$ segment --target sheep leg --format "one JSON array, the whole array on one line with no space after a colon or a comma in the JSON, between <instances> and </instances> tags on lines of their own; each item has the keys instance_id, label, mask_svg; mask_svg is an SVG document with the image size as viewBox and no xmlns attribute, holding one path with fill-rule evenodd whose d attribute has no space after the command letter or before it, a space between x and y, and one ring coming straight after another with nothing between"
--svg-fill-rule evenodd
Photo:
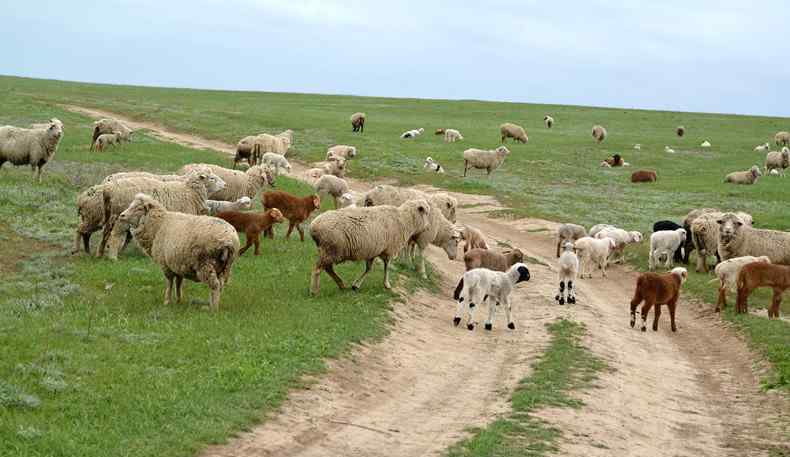
<instances>
[{"instance_id":1,"label":"sheep leg","mask_svg":"<svg viewBox=\"0 0 790 457\"><path fill-rule=\"evenodd\" d=\"M512 318L512 308L511 304L510 299L509 297L505 297L503 300L505 307L506 317L508 324L508 328L511 330L515 330L515 326L514 322Z\"/></svg>"},{"instance_id":2,"label":"sheep leg","mask_svg":"<svg viewBox=\"0 0 790 457\"><path fill-rule=\"evenodd\" d=\"M559 241L558 239L556 250L556 257L559 258L560 256L560 246L562 242L561 238Z\"/></svg>"},{"instance_id":3,"label":"sheep leg","mask_svg":"<svg viewBox=\"0 0 790 457\"><path fill-rule=\"evenodd\" d=\"M654 271L655 269L655 251L651 250L649 253L649 257L648 262L649 271Z\"/></svg>"},{"instance_id":4,"label":"sheep leg","mask_svg":"<svg viewBox=\"0 0 790 457\"><path fill-rule=\"evenodd\" d=\"M642 299L638 286L634 293L635 294L630 304L630 325L632 328L635 326L636 316L636 310L638 306L641 303Z\"/></svg>"},{"instance_id":5,"label":"sheep leg","mask_svg":"<svg viewBox=\"0 0 790 457\"><path fill-rule=\"evenodd\" d=\"M738 289L736 307L736 313L745 313L748 309L748 305L747 300L751 290L745 287L739 287Z\"/></svg>"},{"instance_id":6,"label":"sheep leg","mask_svg":"<svg viewBox=\"0 0 790 457\"><path fill-rule=\"evenodd\" d=\"M301 241L304 242L304 232L302 227L300 224L296 224L296 229L298 230L300 238Z\"/></svg>"},{"instance_id":7,"label":"sheep leg","mask_svg":"<svg viewBox=\"0 0 790 457\"><path fill-rule=\"evenodd\" d=\"M352 289L357 290L359 289L364 279L371 270L375 259L366 260L365 266L365 270L361 276L357 280L352 283Z\"/></svg>"},{"instance_id":8,"label":"sheep leg","mask_svg":"<svg viewBox=\"0 0 790 457\"><path fill-rule=\"evenodd\" d=\"M118 223L116 219L116 222L111 230L107 245L108 245L108 257L112 260L117 260L118 254L122 251L127 235L128 235L129 225L125 223Z\"/></svg>"},{"instance_id":9,"label":"sheep leg","mask_svg":"<svg viewBox=\"0 0 790 457\"><path fill-rule=\"evenodd\" d=\"M654 304L654 321L652 327L653 331L657 331L658 330L658 326L659 318L661 313L660 308L661 310L661 306L660 304L656 304L655 306Z\"/></svg>"},{"instance_id":10,"label":"sheep leg","mask_svg":"<svg viewBox=\"0 0 790 457\"><path fill-rule=\"evenodd\" d=\"M465 177L467 176L468 166L468 161L466 160L464 160L464 172L463 177Z\"/></svg>"},{"instance_id":11,"label":"sheep leg","mask_svg":"<svg viewBox=\"0 0 790 457\"><path fill-rule=\"evenodd\" d=\"M645 300L641 310L641 321L642 319L641 331L646 332L646 322L647 316L650 310L654 306L653 300L648 297L645 297Z\"/></svg>"},{"instance_id":12,"label":"sheep leg","mask_svg":"<svg viewBox=\"0 0 790 457\"><path fill-rule=\"evenodd\" d=\"M567 302L570 304L575 304L576 302L575 298L575 294L573 290L573 282L572 280L568 280L568 288L567 297L568 295Z\"/></svg>"},{"instance_id":13,"label":"sheep leg","mask_svg":"<svg viewBox=\"0 0 790 457\"><path fill-rule=\"evenodd\" d=\"M102 239L100 243L97 248L96 257L102 257L106 248L107 244L109 240L117 218L116 216L111 216L108 221L104 224L102 235Z\"/></svg>"},{"instance_id":14,"label":"sheep leg","mask_svg":"<svg viewBox=\"0 0 790 457\"><path fill-rule=\"evenodd\" d=\"M486 301L486 297L480 297L480 293L477 293L477 289L473 289L475 290L470 290L468 295L469 301L468 307L469 307L468 311L467 330L474 330L474 312L477 306L477 304L481 304Z\"/></svg>"},{"instance_id":15,"label":"sheep leg","mask_svg":"<svg viewBox=\"0 0 790 457\"><path fill-rule=\"evenodd\" d=\"M295 225L294 222L290 221L289 222L289 227L287 231L286 238L288 241L290 238L290 236L292 232Z\"/></svg>"},{"instance_id":16,"label":"sheep leg","mask_svg":"<svg viewBox=\"0 0 790 457\"><path fill-rule=\"evenodd\" d=\"M454 326L458 326L461 322L462 316L466 308L466 304L461 300L459 300L458 303L455 315L453 319L453 322Z\"/></svg>"},{"instance_id":17,"label":"sheep leg","mask_svg":"<svg viewBox=\"0 0 790 457\"><path fill-rule=\"evenodd\" d=\"M257 255L256 256L260 254L260 234L259 232L255 232L251 234L252 236L252 240L255 246L254 255Z\"/></svg>"},{"instance_id":18,"label":"sheep leg","mask_svg":"<svg viewBox=\"0 0 790 457\"><path fill-rule=\"evenodd\" d=\"M250 248L252 244L252 239L251 234L247 233L245 235L245 244L240 250L238 255L241 256L246 252L246 250ZM257 247L256 250L257 251ZM256 253L257 256L257 252Z\"/></svg>"},{"instance_id":19,"label":"sheep leg","mask_svg":"<svg viewBox=\"0 0 790 457\"><path fill-rule=\"evenodd\" d=\"M72 250L71 253L73 255L78 253L80 249L80 239L84 239L84 235L81 233L79 229L76 231L74 245Z\"/></svg>"},{"instance_id":20,"label":"sheep leg","mask_svg":"<svg viewBox=\"0 0 790 457\"><path fill-rule=\"evenodd\" d=\"M196 274L199 281L207 284L210 289L210 309L217 312L221 293L221 283L214 269L211 265L206 264L197 269Z\"/></svg>"},{"instance_id":21,"label":"sheep leg","mask_svg":"<svg viewBox=\"0 0 790 457\"><path fill-rule=\"evenodd\" d=\"M667 304L669 309L670 318L671 324L671 330L676 333L677 329L675 319L677 304L677 296L676 298ZM658 310L658 306L656 309Z\"/></svg>"},{"instance_id":22,"label":"sheep leg","mask_svg":"<svg viewBox=\"0 0 790 457\"><path fill-rule=\"evenodd\" d=\"M768 310L768 315L769 319L774 318L779 318L779 312L783 291L781 288L773 288L773 294L771 306Z\"/></svg>"},{"instance_id":23,"label":"sheep leg","mask_svg":"<svg viewBox=\"0 0 790 457\"><path fill-rule=\"evenodd\" d=\"M329 275L336 283L340 290L347 288L344 282L334 270L334 266L331 264L323 268L325 272L326 271ZM317 288L318 285L316 281L316 294L318 289Z\"/></svg>"},{"instance_id":24,"label":"sheep leg","mask_svg":"<svg viewBox=\"0 0 790 457\"><path fill-rule=\"evenodd\" d=\"M176 302L179 303L181 302L183 297L182 290L183 277L181 276L176 276L175 278L176 294Z\"/></svg>"},{"instance_id":25,"label":"sheep leg","mask_svg":"<svg viewBox=\"0 0 790 457\"><path fill-rule=\"evenodd\" d=\"M489 314L488 312L488 317L484 325L485 330L492 330L493 322L495 318L495 314L496 310L499 305L499 301L495 301L490 297L489 297L483 301L487 301L488 308Z\"/></svg>"},{"instance_id":26,"label":"sheep leg","mask_svg":"<svg viewBox=\"0 0 790 457\"><path fill-rule=\"evenodd\" d=\"M319 291L320 287L320 275L323 270L319 261L314 268L311 274L310 291L312 295L317 295Z\"/></svg>"},{"instance_id":27,"label":"sheep leg","mask_svg":"<svg viewBox=\"0 0 790 457\"><path fill-rule=\"evenodd\" d=\"M380 256L381 260L382 259L384 266L384 286L387 290L391 289L391 285L389 279L389 271L390 257L385 255Z\"/></svg>"},{"instance_id":28,"label":"sheep leg","mask_svg":"<svg viewBox=\"0 0 790 457\"><path fill-rule=\"evenodd\" d=\"M416 244L415 251L415 255L417 255L417 251L419 251L419 260L416 262L417 266L417 271L419 275L420 275L422 279L427 279L427 276L425 264L425 248Z\"/></svg>"},{"instance_id":29,"label":"sheep leg","mask_svg":"<svg viewBox=\"0 0 790 457\"><path fill-rule=\"evenodd\" d=\"M166 284L166 288L164 294L164 304L167 305L171 302L172 294L172 288L174 276L171 272L165 272Z\"/></svg>"},{"instance_id":30,"label":"sheep leg","mask_svg":"<svg viewBox=\"0 0 790 457\"><path fill-rule=\"evenodd\" d=\"M607 260L606 258L603 258L600 264L600 267L602 271L602 278L606 278L607 276L606 272ZM590 274L590 277L592 277L592 274Z\"/></svg>"},{"instance_id":31,"label":"sheep leg","mask_svg":"<svg viewBox=\"0 0 790 457\"><path fill-rule=\"evenodd\" d=\"M555 299L560 305L564 305L565 301L565 281L561 279L559 283L559 291L557 295L556 294Z\"/></svg>"}]
</instances>

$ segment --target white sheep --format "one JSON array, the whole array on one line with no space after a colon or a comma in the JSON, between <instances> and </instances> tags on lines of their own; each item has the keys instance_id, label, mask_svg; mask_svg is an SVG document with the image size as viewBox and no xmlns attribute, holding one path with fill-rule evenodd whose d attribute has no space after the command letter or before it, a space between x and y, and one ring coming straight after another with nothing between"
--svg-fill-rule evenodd
<instances>
[{"instance_id":1,"label":"white sheep","mask_svg":"<svg viewBox=\"0 0 790 457\"><path fill-rule=\"evenodd\" d=\"M613 225L605 224L595 224L597 225L592 226L589 231L587 236L594 237L600 232L605 229L614 229L618 228Z\"/></svg>"},{"instance_id":2,"label":"white sheep","mask_svg":"<svg viewBox=\"0 0 790 457\"><path fill-rule=\"evenodd\" d=\"M94 122L94 127L92 137L90 150L92 151L99 136L103 134L117 134L120 140L130 142L131 140L132 130L124 124L116 119L104 118Z\"/></svg>"},{"instance_id":3,"label":"white sheep","mask_svg":"<svg viewBox=\"0 0 790 457\"><path fill-rule=\"evenodd\" d=\"M465 272L455 289L454 299L458 301L458 306L453 321L455 326L459 325L464 311L468 310L467 329L474 330L474 313L476 306L488 302L489 315L485 323L485 330L492 330L496 307L504 304L509 329L514 330L515 324L512 318L512 307L510 299L510 294L517 283L530 280L530 273L526 265L522 263L516 263L505 272L495 271L482 268L476 268Z\"/></svg>"},{"instance_id":4,"label":"white sheep","mask_svg":"<svg viewBox=\"0 0 790 457\"><path fill-rule=\"evenodd\" d=\"M355 132L359 131L360 133L364 133L364 126L366 119L366 113L358 112L351 115L350 119L352 126L352 131Z\"/></svg>"},{"instance_id":5,"label":"white sheep","mask_svg":"<svg viewBox=\"0 0 790 457\"><path fill-rule=\"evenodd\" d=\"M755 183L759 178L762 174L758 165L753 165L750 170L733 172L725 176L724 181L725 183L729 183L750 185Z\"/></svg>"},{"instance_id":6,"label":"white sheep","mask_svg":"<svg viewBox=\"0 0 790 457\"><path fill-rule=\"evenodd\" d=\"M769 176L785 176L781 174L780 173L778 169L771 169L768 173Z\"/></svg>"},{"instance_id":7,"label":"white sheep","mask_svg":"<svg viewBox=\"0 0 790 457\"><path fill-rule=\"evenodd\" d=\"M717 278L711 282L719 281L719 294L715 311L719 312L722 307L726 306L726 290L735 291L737 278L742 267L749 263L756 262L771 263L770 257L765 256L741 256L722 261L715 268L715 274Z\"/></svg>"},{"instance_id":8,"label":"white sheep","mask_svg":"<svg viewBox=\"0 0 790 457\"><path fill-rule=\"evenodd\" d=\"M347 161L341 157L332 156L330 159L324 162L320 162L316 163L317 167L323 170L323 174L333 175L339 178L344 178L347 167L346 165Z\"/></svg>"},{"instance_id":9,"label":"white sheep","mask_svg":"<svg viewBox=\"0 0 790 457\"><path fill-rule=\"evenodd\" d=\"M444 142L450 143L463 140L463 137L459 131L455 129L445 129L444 134Z\"/></svg>"},{"instance_id":10,"label":"white sheep","mask_svg":"<svg viewBox=\"0 0 790 457\"><path fill-rule=\"evenodd\" d=\"M377 185L365 194L361 200L363 206L377 206L386 205L399 206L405 201L422 199L426 200L434 207L439 208L443 215L452 223L456 223L456 211L458 204L457 199L445 193L439 193L427 194L421 191L409 188L402 188L389 185Z\"/></svg>"},{"instance_id":11,"label":"white sheep","mask_svg":"<svg viewBox=\"0 0 790 457\"><path fill-rule=\"evenodd\" d=\"M650 237L649 270L651 271L655 270L656 263L664 260L666 268L670 268L674 259L674 255L678 248L685 243L687 236L686 230L681 228L674 230L662 230L654 232Z\"/></svg>"},{"instance_id":12,"label":"white sheep","mask_svg":"<svg viewBox=\"0 0 790 457\"><path fill-rule=\"evenodd\" d=\"M59 120L55 119L45 128L26 129L12 126L0 126L0 169L6 161L16 166L30 165L35 179L40 183L43 166L53 159L63 135L63 129L62 124Z\"/></svg>"},{"instance_id":13,"label":"white sheep","mask_svg":"<svg viewBox=\"0 0 790 457\"><path fill-rule=\"evenodd\" d=\"M99 152L102 152L106 147L111 146L120 145L121 141L121 137L119 133L106 133L98 136L94 143L94 149Z\"/></svg>"},{"instance_id":14,"label":"white sheep","mask_svg":"<svg viewBox=\"0 0 790 457\"><path fill-rule=\"evenodd\" d=\"M558 293L554 298L560 305L564 305L566 300L566 282L567 284L567 304L575 304L576 302L574 287L574 283L579 273L580 262L578 257L574 250L574 243L570 241L566 241L563 245L563 251L558 260L558 273L559 289Z\"/></svg>"},{"instance_id":15,"label":"white sheep","mask_svg":"<svg viewBox=\"0 0 790 457\"><path fill-rule=\"evenodd\" d=\"M357 203L358 197L354 193L348 192L343 194L337 199L339 208L354 208L358 207Z\"/></svg>"},{"instance_id":16,"label":"white sheep","mask_svg":"<svg viewBox=\"0 0 790 457\"><path fill-rule=\"evenodd\" d=\"M612 254L612 263L624 263L625 259L625 248L627 245L640 243L644 237L639 231L628 231L617 228L606 228L594 235L597 238L610 238L616 241L616 246ZM619 258L615 258L617 254L620 254Z\"/></svg>"},{"instance_id":17,"label":"white sheep","mask_svg":"<svg viewBox=\"0 0 790 457\"><path fill-rule=\"evenodd\" d=\"M233 202L244 196L246 196L254 200L259 192L267 185L275 187L275 179L272 171L268 166L260 165L253 166L245 171L232 170L217 165L200 163L198 164L188 164L179 169L178 174L184 175L194 171L209 171L222 179L225 183L225 187L221 190L213 193L209 195L210 199L228 201Z\"/></svg>"},{"instance_id":18,"label":"white sheep","mask_svg":"<svg viewBox=\"0 0 790 457\"><path fill-rule=\"evenodd\" d=\"M402 139L406 139L415 138L423 133L424 133L424 128L417 128L419 129L415 129L407 131L402 133L400 137Z\"/></svg>"},{"instance_id":19,"label":"white sheep","mask_svg":"<svg viewBox=\"0 0 790 457\"><path fill-rule=\"evenodd\" d=\"M353 146L345 145L336 145L327 149L326 160L330 160L334 157L340 157L347 160L356 157L357 153L357 148Z\"/></svg>"},{"instance_id":20,"label":"white sheep","mask_svg":"<svg viewBox=\"0 0 790 457\"><path fill-rule=\"evenodd\" d=\"M641 150L641 144L635 144L633 147L634 150Z\"/></svg>"},{"instance_id":21,"label":"white sheep","mask_svg":"<svg viewBox=\"0 0 790 457\"><path fill-rule=\"evenodd\" d=\"M310 182L314 182L318 180L322 176L326 174L326 169L317 167L316 168L306 169L303 175L306 181Z\"/></svg>"},{"instance_id":22,"label":"white sheep","mask_svg":"<svg viewBox=\"0 0 790 457\"><path fill-rule=\"evenodd\" d=\"M466 177L469 168L482 169L486 170L488 176L502 164L507 156L510 152L505 146L501 146L493 150L484 150L473 148L468 149L463 152L464 162L464 177Z\"/></svg>"},{"instance_id":23,"label":"white sheep","mask_svg":"<svg viewBox=\"0 0 790 457\"><path fill-rule=\"evenodd\" d=\"M555 122L553 117L548 115L547 115L545 116L544 117L544 123L546 127L546 128L551 129L553 126L554 122Z\"/></svg>"},{"instance_id":24,"label":"white sheep","mask_svg":"<svg viewBox=\"0 0 790 457\"><path fill-rule=\"evenodd\" d=\"M764 166L766 173L771 173L776 170L781 176L785 176L785 171L790 165L790 148L784 146L781 152L777 151L768 152L765 159Z\"/></svg>"},{"instance_id":25,"label":"white sheep","mask_svg":"<svg viewBox=\"0 0 790 457\"><path fill-rule=\"evenodd\" d=\"M606 139L607 135L607 131L603 126L599 125L594 125L591 132L593 138L595 139L597 143L601 143L602 142Z\"/></svg>"},{"instance_id":26,"label":"white sheep","mask_svg":"<svg viewBox=\"0 0 790 457\"><path fill-rule=\"evenodd\" d=\"M208 216L214 216L219 213L225 211L241 211L250 209L252 205L252 200L248 196L244 196L234 202L229 202L218 200L207 200L206 204L208 208Z\"/></svg>"},{"instance_id":27,"label":"white sheep","mask_svg":"<svg viewBox=\"0 0 790 457\"><path fill-rule=\"evenodd\" d=\"M504 144L507 138L513 138L513 140L523 143L527 143L529 141L528 136L526 130L522 126L512 123L503 123L500 127L500 132L501 142Z\"/></svg>"},{"instance_id":28,"label":"white sheep","mask_svg":"<svg viewBox=\"0 0 790 457\"><path fill-rule=\"evenodd\" d=\"M606 278L606 268L610 254L614 251L617 245L615 240L607 237L603 238L582 237L573 244L581 264L581 278L585 278L585 271L588 278L592 278L593 265L598 265L602 271L602 277Z\"/></svg>"},{"instance_id":29,"label":"white sheep","mask_svg":"<svg viewBox=\"0 0 790 457\"><path fill-rule=\"evenodd\" d=\"M666 153L674 154L676 151L669 146L665 146L665 149L664 149Z\"/></svg>"},{"instance_id":30,"label":"white sheep","mask_svg":"<svg viewBox=\"0 0 790 457\"><path fill-rule=\"evenodd\" d=\"M737 214L725 213L717 222L719 226L719 240L717 250L722 261L737 257L750 255L755 257L764 256L769 257L772 263L786 265L790 265L790 233L783 231L753 228L748 222Z\"/></svg>"},{"instance_id":31,"label":"white sheep","mask_svg":"<svg viewBox=\"0 0 790 457\"><path fill-rule=\"evenodd\" d=\"M766 143L759 145L754 148L754 151L760 152L764 152L769 150L770 148L770 143L766 142Z\"/></svg>"},{"instance_id":32,"label":"white sheep","mask_svg":"<svg viewBox=\"0 0 790 457\"><path fill-rule=\"evenodd\" d=\"M695 215L692 211L687 217L685 221L692 220L688 225L693 248L697 250L697 260L696 271L708 272L707 256L716 256L719 261L717 252L719 241L719 226L718 222L726 213L711 209L705 208ZM752 222L752 215L742 212L737 212L736 214L742 222L751 226Z\"/></svg>"},{"instance_id":33,"label":"white sheep","mask_svg":"<svg viewBox=\"0 0 790 457\"><path fill-rule=\"evenodd\" d=\"M711 147L711 143L707 140L705 140L699 145L704 148L708 148Z\"/></svg>"},{"instance_id":34,"label":"white sheep","mask_svg":"<svg viewBox=\"0 0 790 457\"><path fill-rule=\"evenodd\" d=\"M426 169L436 173L445 173L445 171L443 167L431 157L430 156L425 159L424 165L424 169Z\"/></svg>"},{"instance_id":35,"label":"white sheep","mask_svg":"<svg viewBox=\"0 0 790 457\"><path fill-rule=\"evenodd\" d=\"M774 138L777 146L790 146L790 132L785 131L781 131L781 132L776 133Z\"/></svg>"},{"instance_id":36,"label":"white sheep","mask_svg":"<svg viewBox=\"0 0 790 457\"><path fill-rule=\"evenodd\" d=\"M333 199L335 208L339 208L339 203L338 199L344 194L348 193L349 189L347 182L343 179L332 175L323 175L315 182L314 187L319 196L330 195Z\"/></svg>"},{"instance_id":37,"label":"white sheep","mask_svg":"<svg viewBox=\"0 0 790 457\"><path fill-rule=\"evenodd\" d=\"M282 155L277 153L271 152L267 152L262 155L262 163L271 167L275 170L275 174L279 175L291 172L292 167L286 158Z\"/></svg>"}]
</instances>

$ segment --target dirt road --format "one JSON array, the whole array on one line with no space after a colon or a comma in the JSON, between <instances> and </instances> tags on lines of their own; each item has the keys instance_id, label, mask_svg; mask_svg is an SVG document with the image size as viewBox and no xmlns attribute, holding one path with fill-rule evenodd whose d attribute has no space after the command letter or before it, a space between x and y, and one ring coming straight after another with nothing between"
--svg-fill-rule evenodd
<instances>
[{"instance_id":1,"label":"dirt road","mask_svg":"<svg viewBox=\"0 0 790 457\"><path fill-rule=\"evenodd\" d=\"M672 335L665 317L657 333L643 333L628 327L628 307L636 275L627 267L617 266L609 269L609 279L595 278L579 281L576 306L555 305L555 274L550 266L531 264L532 279L516 291L514 312L517 330L507 331L500 314L492 332L452 327L453 304L450 291L463 270L461 262L451 261L436 248L428 256L442 280L442 293L436 296L421 291L395 306L393 331L379 343L359 346L348 358L329 362L330 369L307 390L294 390L282 408L264 422L226 444L205 449L204 456L416 456L437 455L464 435L466 427L483 425L507 409L508 395L547 343L545 324L561 316L585 323L589 332L587 346L607 362L610 369L601 374L595 388L579 393L586 405L580 409L545 409L539 415L564 431L559 455L584 456L768 456L767 447L786 447L790 455L790 402L779 393L761 393L758 383L759 364L742 339L715 315L695 302L683 301L678 310L678 333ZM517 247L544 264L554 265L553 222L532 219L506 220L488 217L487 211L500 205L489 197L455 194L463 207L457 219L481 229L491 239ZM133 129L144 128L163 140L232 154L232 145L173 132L156 125L125 120ZM69 107L92 117L120 117L112 113ZM363 192L369 184L351 181L353 189ZM305 166L293 163L295 176L301 176Z\"/></svg>"}]
</instances>

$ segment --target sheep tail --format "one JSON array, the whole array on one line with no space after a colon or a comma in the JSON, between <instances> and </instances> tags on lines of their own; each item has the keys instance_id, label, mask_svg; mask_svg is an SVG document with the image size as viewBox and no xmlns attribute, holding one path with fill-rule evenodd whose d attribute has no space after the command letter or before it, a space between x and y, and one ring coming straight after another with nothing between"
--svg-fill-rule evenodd
<instances>
[{"instance_id":1,"label":"sheep tail","mask_svg":"<svg viewBox=\"0 0 790 457\"><path fill-rule=\"evenodd\" d=\"M461 293L463 289L464 284L464 280L463 277L462 277L455 289L454 294L453 296L456 301L460 299Z\"/></svg>"},{"instance_id":2,"label":"sheep tail","mask_svg":"<svg viewBox=\"0 0 790 457\"><path fill-rule=\"evenodd\" d=\"M699 250L699 255L703 255L707 254L706 248L704 242L704 237L701 236L697 233L693 233L694 240L698 250Z\"/></svg>"}]
</instances>

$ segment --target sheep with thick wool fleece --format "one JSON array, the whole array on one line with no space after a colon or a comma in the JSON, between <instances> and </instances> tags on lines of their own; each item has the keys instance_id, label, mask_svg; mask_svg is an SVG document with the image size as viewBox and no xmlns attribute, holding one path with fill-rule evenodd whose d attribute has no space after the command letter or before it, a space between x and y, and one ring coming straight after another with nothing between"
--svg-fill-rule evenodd
<instances>
[{"instance_id":1,"label":"sheep with thick wool fleece","mask_svg":"<svg viewBox=\"0 0 790 457\"><path fill-rule=\"evenodd\" d=\"M606 138L608 133L604 127L600 125L594 125L591 132L593 138L599 143L603 142Z\"/></svg>"},{"instance_id":2,"label":"sheep with thick wool fleece","mask_svg":"<svg viewBox=\"0 0 790 457\"><path fill-rule=\"evenodd\" d=\"M428 194L424 192L408 188L404 188L388 185L377 185L365 194L362 200L363 206L376 206L387 205L398 206L408 200L425 199L434 207L440 210L445 217L452 223L456 223L456 211L458 204L457 199L445 193L438 193Z\"/></svg>"},{"instance_id":3,"label":"sheep with thick wool fleece","mask_svg":"<svg viewBox=\"0 0 790 457\"><path fill-rule=\"evenodd\" d=\"M776 134L774 138L775 140L775 144L778 146L790 146L790 132L784 131L783 131L776 133Z\"/></svg>"},{"instance_id":4,"label":"sheep with thick wool fleece","mask_svg":"<svg viewBox=\"0 0 790 457\"><path fill-rule=\"evenodd\" d=\"M263 164L273 168L276 175L280 175L285 174L290 172L292 167L286 158L282 155L277 153L271 152L267 152L263 154L262 159Z\"/></svg>"},{"instance_id":5,"label":"sheep with thick wool fleece","mask_svg":"<svg viewBox=\"0 0 790 457\"><path fill-rule=\"evenodd\" d=\"M709 268L707 261L707 256L717 256L717 263L721 260L718 255L719 233L720 228L717 221L726 213L715 211L711 212L704 212L695 217L690 225L690 231L689 235L692 239L693 246L697 251L697 259L696 272L702 271L708 272ZM752 224L752 216L746 213L738 212L737 214L740 220L750 225Z\"/></svg>"},{"instance_id":6,"label":"sheep with thick wool fleece","mask_svg":"<svg viewBox=\"0 0 790 457\"><path fill-rule=\"evenodd\" d=\"M357 148L353 146L346 145L342 145L342 144L333 146L327 149L326 160L332 160L333 157L339 157L347 160L357 157Z\"/></svg>"},{"instance_id":7,"label":"sheep with thick wool fleece","mask_svg":"<svg viewBox=\"0 0 790 457\"><path fill-rule=\"evenodd\" d=\"M474 331L474 311L476 307L488 301L489 316L485 322L485 330L492 330L496 307L504 304L508 329L515 330L515 324L512 318L512 308L510 296L516 284L530 280L530 273L528 267L522 263L516 263L505 272L495 271L482 268L475 269L465 272L455 289L454 299L458 301L458 306L453 321L455 326L460 324L464 311L468 310L467 328Z\"/></svg>"},{"instance_id":8,"label":"sheep with thick wool fleece","mask_svg":"<svg viewBox=\"0 0 790 457\"><path fill-rule=\"evenodd\" d=\"M580 260L581 279L585 278L585 271L588 278L592 278L593 265L598 265L602 271L602 277L606 278L606 268L610 254L614 251L617 245L615 240L607 237L601 238L584 237L579 239L573 245Z\"/></svg>"},{"instance_id":9,"label":"sheep with thick wool fleece","mask_svg":"<svg viewBox=\"0 0 790 457\"><path fill-rule=\"evenodd\" d=\"M103 134L118 134L120 140L128 142L131 141L132 130L124 124L116 119L104 118L94 122L94 127L92 137L90 150L92 151L99 136Z\"/></svg>"},{"instance_id":10,"label":"sheep with thick wool fleece","mask_svg":"<svg viewBox=\"0 0 790 457\"><path fill-rule=\"evenodd\" d=\"M209 198L216 200L220 200L233 202L244 196L254 200L258 194L267 184L274 189L275 185L275 177L273 172L270 167L262 165L255 165L244 171L233 170L213 164L197 163L199 164L188 164L179 169L178 174L183 175L193 171L209 171L222 179L225 183L225 187L220 190L210 194Z\"/></svg>"},{"instance_id":11,"label":"sheep with thick wool fleece","mask_svg":"<svg viewBox=\"0 0 790 457\"><path fill-rule=\"evenodd\" d=\"M507 138L513 138L514 141L518 141L522 143L526 143L529 141L526 130L522 126L512 123L503 123L500 127L501 142L504 144Z\"/></svg>"},{"instance_id":12,"label":"sheep with thick wool fleece","mask_svg":"<svg viewBox=\"0 0 790 457\"><path fill-rule=\"evenodd\" d=\"M502 165L506 157L510 152L505 146L501 146L493 150L484 150L473 148L468 149L463 152L464 164L464 177L466 177L469 168L484 169L487 171L487 175L490 176L492 172Z\"/></svg>"},{"instance_id":13,"label":"sheep with thick wool fleece","mask_svg":"<svg viewBox=\"0 0 790 457\"><path fill-rule=\"evenodd\" d=\"M43 167L54 157L63 135L62 123L55 118L55 122L50 122L46 128L40 128L28 129L11 126L0 126L0 169L6 161L16 166L23 165L30 165L35 178L40 184Z\"/></svg>"},{"instance_id":14,"label":"sheep with thick wool fleece","mask_svg":"<svg viewBox=\"0 0 790 457\"><path fill-rule=\"evenodd\" d=\"M719 226L719 234L718 253L722 261L737 257L749 255L757 257L762 256L768 256L773 264L790 265L790 232L754 228L737 214L725 213L717 222Z\"/></svg>"},{"instance_id":15,"label":"sheep with thick wool fleece","mask_svg":"<svg viewBox=\"0 0 790 457\"><path fill-rule=\"evenodd\" d=\"M556 257L559 258L561 254L561 248L566 241L574 242L579 239L588 235L584 227L580 225L570 223L566 223L559 226L557 230L557 236Z\"/></svg>"},{"instance_id":16,"label":"sheep with thick wool fleece","mask_svg":"<svg viewBox=\"0 0 790 457\"><path fill-rule=\"evenodd\" d=\"M366 114L362 112L358 112L351 115L350 119L352 126L352 131L357 132L364 133L364 125L366 121Z\"/></svg>"},{"instance_id":17,"label":"sheep with thick wool fleece","mask_svg":"<svg viewBox=\"0 0 790 457\"><path fill-rule=\"evenodd\" d=\"M785 171L790 165L790 148L785 147L780 151L773 151L767 153L764 165L765 172L769 173L773 170L779 170L779 174L783 176L785 175Z\"/></svg>"},{"instance_id":18,"label":"sheep with thick wool fleece","mask_svg":"<svg viewBox=\"0 0 790 457\"><path fill-rule=\"evenodd\" d=\"M355 193L347 192L338 197L338 206L340 209L349 208L353 208L358 207L357 203L358 197Z\"/></svg>"},{"instance_id":19,"label":"sheep with thick wool fleece","mask_svg":"<svg viewBox=\"0 0 790 457\"><path fill-rule=\"evenodd\" d=\"M334 205L336 209L339 208L339 198L350 191L346 181L333 175L323 175L315 182L314 187L317 194L322 195L330 195L333 199Z\"/></svg>"},{"instance_id":20,"label":"sheep with thick wool fleece","mask_svg":"<svg viewBox=\"0 0 790 457\"><path fill-rule=\"evenodd\" d=\"M687 236L686 230L682 228L678 228L674 230L663 230L652 233L650 239L649 264L649 271L655 270L656 264L665 258L665 268L671 268L673 261L675 252L685 243Z\"/></svg>"},{"instance_id":21,"label":"sheep with thick wool fleece","mask_svg":"<svg viewBox=\"0 0 790 457\"><path fill-rule=\"evenodd\" d=\"M753 165L750 170L733 172L724 177L724 183L729 183L750 185L755 183L762 174L758 165Z\"/></svg>"},{"instance_id":22,"label":"sheep with thick wool fleece","mask_svg":"<svg viewBox=\"0 0 790 457\"><path fill-rule=\"evenodd\" d=\"M102 183L107 183L117 181L123 179L136 178L140 177L162 181L183 181L186 175L172 174L167 174L163 175L140 171L133 171L131 172L118 172L105 177Z\"/></svg>"}]
</instances>

